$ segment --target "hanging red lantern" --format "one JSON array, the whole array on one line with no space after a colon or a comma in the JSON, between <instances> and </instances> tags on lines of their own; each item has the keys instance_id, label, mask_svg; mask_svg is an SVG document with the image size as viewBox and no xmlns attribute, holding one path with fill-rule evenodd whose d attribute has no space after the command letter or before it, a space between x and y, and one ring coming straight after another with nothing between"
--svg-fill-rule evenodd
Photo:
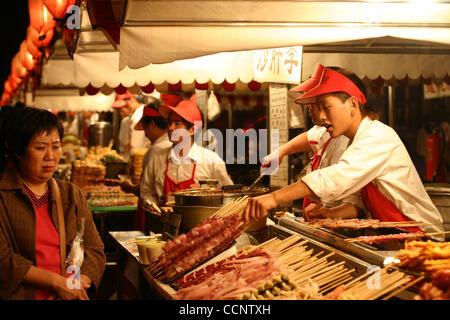
<instances>
[{"instance_id":1,"label":"hanging red lantern","mask_svg":"<svg viewBox=\"0 0 450 320\"><path fill-rule=\"evenodd\" d=\"M25 78L28 74L28 73L27 69L23 66L20 60L19 53L16 53L16 54L12 60L11 65L11 71L17 76L21 78Z\"/></svg>"},{"instance_id":2,"label":"hanging red lantern","mask_svg":"<svg viewBox=\"0 0 450 320\"><path fill-rule=\"evenodd\" d=\"M49 46L53 38L54 32L53 28L49 30L44 33L42 32L40 33L30 26L27 30L27 38L30 38L31 42L38 48L45 47Z\"/></svg>"},{"instance_id":3,"label":"hanging red lantern","mask_svg":"<svg viewBox=\"0 0 450 320\"><path fill-rule=\"evenodd\" d=\"M12 86L8 78L4 83L4 91L2 92L6 93L10 93L9 94L15 90Z\"/></svg>"},{"instance_id":4,"label":"hanging red lantern","mask_svg":"<svg viewBox=\"0 0 450 320\"><path fill-rule=\"evenodd\" d=\"M29 71L33 70L35 65L35 60L34 60L32 55L28 51L26 39L21 43L19 51L20 60L23 66Z\"/></svg>"},{"instance_id":5,"label":"hanging red lantern","mask_svg":"<svg viewBox=\"0 0 450 320\"><path fill-rule=\"evenodd\" d=\"M30 19L30 24L34 29L40 33L45 33L49 30L55 28L55 22L53 16L41 0L28 0L29 15Z\"/></svg>"},{"instance_id":6,"label":"hanging red lantern","mask_svg":"<svg viewBox=\"0 0 450 320\"><path fill-rule=\"evenodd\" d=\"M34 59L38 59L42 56L42 52L39 49L34 43L31 35L29 35L33 32L30 30L34 30L37 33L35 30L30 27L28 27L27 30L27 36L26 40L27 44L27 48L30 53L33 57Z\"/></svg>"},{"instance_id":7,"label":"hanging red lantern","mask_svg":"<svg viewBox=\"0 0 450 320\"><path fill-rule=\"evenodd\" d=\"M141 87L141 90L145 93L149 94L153 92L155 88L154 84L150 82L150 83L143 87Z\"/></svg>"},{"instance_id":8,"label":"hanging red lantern","mask_svg":"<svg viewBox=\"0 0 450 320\"><path fill-rule=\"evenodd\" d=\"M222 84L222 88L223 87L225 91L230 92L234 91L235 87L235 86L234 82L233 84L228 83L225 79Z\"/></svg>"},{"instance_id":9,"label":"hanging red lantern","mask_svg":"<svg viewBox=\"0 0 450 320\"><path fill-rule=\"evenodd\" d=\"M76 3L76 0L43 0L44 5L47 7L48 11L52 14L54 18L58 19L62 19L65 17L68 8Z\"/></svg>"},{"instance_id":10,"label":"hanging red lantern","mask_svg":"<svg viewBox=\"0 0 450 320\"><path fill-rule=\"evenodd\" d=\"M24 82L24 79L20 78L16 76L13 79L13 75L12 73L8 76L7 81L9 81L12 91L15 91L18 87L18 86ZM18 79L20 80L17 80Z\"/></svg>"},{"instance_id":11,"label":"hanging red lantern","mask_svg":"<svg viewBox=\"0 0 450 320\"><path fill-rule=\"evenodd\" d=\"M11 73L9 77L10 80L12 84L14 84L16 87L24 81L23 79L19 77L16 74L12 73Z\"/></svg>"},{"instance_id":12,"label":"hanging red lantern","mask_svg":"<svg viewBox=\"0 0 450 320\"><path fill-rule=\"evenodd\" d=\"M253 80L248 83L248 85L249 89L253 91L259 91L261 87L261 83L260 83L256 81Z\"/></svg>"}]
</instances>

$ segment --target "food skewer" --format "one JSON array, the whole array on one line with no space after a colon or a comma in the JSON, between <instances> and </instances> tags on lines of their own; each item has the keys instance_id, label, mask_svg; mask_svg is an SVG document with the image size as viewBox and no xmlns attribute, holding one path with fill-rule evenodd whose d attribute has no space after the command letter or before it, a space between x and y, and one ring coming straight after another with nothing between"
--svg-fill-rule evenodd
<instances>
[{"instance_id":1,"label":"food skewer","mask_svg":"<svg viewBox=\"0 0 450 320\"><path fill-rule=\"evenodd\" d=\"M391 298L404 291L415 284L421 281L426 277L423 276L421 276L419 277L407 284L395 291L394 291L390 294L383 298L382 300L388 300Z\"/></svg>"},{"instance_id":2,"label":"food skewer","mask_svg":"<svg viewBox=\"0 0 450 320\"><path fill-rule=\"evenodd\" d=\"M423 232L405 233L392 234L386 235L364 236L353 238L348 238L344 240L351 243L354 242L359 242L371 244L371 243L392 240L400 240L413 239L438 235L450 233L450 231L446 231L444 232L439 232L427 233Z\"/></svg>"}]
</instances>

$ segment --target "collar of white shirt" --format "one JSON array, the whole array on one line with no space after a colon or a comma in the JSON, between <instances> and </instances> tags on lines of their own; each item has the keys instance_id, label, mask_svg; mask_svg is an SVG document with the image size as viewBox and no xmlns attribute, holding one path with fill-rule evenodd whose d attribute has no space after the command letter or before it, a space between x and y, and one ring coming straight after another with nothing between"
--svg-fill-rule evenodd
<instances>
[{"instance_id":1,"label":"collar of white shirt","mask_svg":"<svg viewBox=\"0 0 450 320\"><path fill-rule=\"evenodd\" d=\"M177 164L186 163L197 163L201 161L202 157L201 147L199 146L195 143L193 143L190 148L186 158L183 159L178 157L178 155L174 152L175 146L171 148L169 153L169 157L173 163Z\"/></svg>"},{"instance_id":2,"label":"collar of white shirt","mask_svg":"<svg viewBox=\"0 0 450 320\"><path fill-rule=\"evenodd\" d=\"M360 135L370 126L373 121L366 116L361 122L356 133L354 139L353 137L353 141L357 140Z\"/></svg>"},{"instance_id":3,"label":"collar of white shirt","mask_svg":"<svg viewBox=\"0 0 450 320\"><path fill-rule=\"evenodd\" d=\"M155 140L155 141L152 145L154 146L163 142L167 140L168 142L169 140L169 138L167 133L165 133L163 134Z\"/></svg>"}]
</instances>

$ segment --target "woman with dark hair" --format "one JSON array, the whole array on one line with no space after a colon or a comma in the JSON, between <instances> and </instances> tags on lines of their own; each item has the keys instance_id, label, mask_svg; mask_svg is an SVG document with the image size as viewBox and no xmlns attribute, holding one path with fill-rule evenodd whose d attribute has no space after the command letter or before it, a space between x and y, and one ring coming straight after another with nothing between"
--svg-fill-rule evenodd
<instances>
[{"instance_id":1,"label":"woman with dark hair","mask_svg":"<svg viewBox=\"0 0 450 320\"><path fill-rule=\"evenodd\" d=\"M422 229L415 227L404 228L410 231L443 232L442 217L428 195L405 147L397 134L393 129L377 120L376 114L368 107L364 92L358 86L360 80L356 76L345 75L318 64L313 77L292 90L305 92L295 100L303 104L314 103L318 106L322 123L332 138L344 135L350 139L350 143L337 163L311 172L295 183L261 197L252 198L244 211L246 219L260 218L266 215L270 209L293 200L308 197L327 202L342 199L360 190L364 204L372 217L384 221L417 221L425 223ZM310 211L308 218L327 217L328 213ZM442 235L435 237L442 239Z\"/></svg>"},{"instance_id":2,"label":"woman with dark hair","mask_svg":"<svg viewBox=\"0 0 450 320\"><path fill-rule=\"evenodd\" d=\"M85 198L78 187L70 182L52 179L62 153L60 140L63 135L62 124L55 115L47 111L29 107L18 110L1 111L0 158L2 171L0 175L0 299L88 299L87 290L97 288L105 267L104 246L98 234ZM80 271L67 279L65 275L70 273L72 265L66 267L66 252L70 252L70 248L78 231L79 226L84 224L83 239L84 251L81 255L82 262Z\"/></svg>"}]
</instances>

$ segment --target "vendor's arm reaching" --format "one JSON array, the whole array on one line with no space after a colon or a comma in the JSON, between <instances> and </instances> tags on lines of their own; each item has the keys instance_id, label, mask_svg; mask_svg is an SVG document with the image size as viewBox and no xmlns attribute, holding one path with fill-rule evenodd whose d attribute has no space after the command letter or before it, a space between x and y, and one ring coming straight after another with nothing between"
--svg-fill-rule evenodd
<instances>
[{"instance_id":1,"label":"vendor's arm reaching","mask_svg":"<svg viewBox=\"0 0 450 320\"><path fill-rule=\"evenodd\" d=\"M244 218L246 222L247 222L253 219L259 219L267 215L270 209L276 208L280 204L284 203L288 203L292 201L300 198L309 197L315 197L315 196L311 189L302 181L299 181L295 183L287 186L268 194L253 198L250 198L248 204L244 210Z\"/></svg>"}]
</instances>

